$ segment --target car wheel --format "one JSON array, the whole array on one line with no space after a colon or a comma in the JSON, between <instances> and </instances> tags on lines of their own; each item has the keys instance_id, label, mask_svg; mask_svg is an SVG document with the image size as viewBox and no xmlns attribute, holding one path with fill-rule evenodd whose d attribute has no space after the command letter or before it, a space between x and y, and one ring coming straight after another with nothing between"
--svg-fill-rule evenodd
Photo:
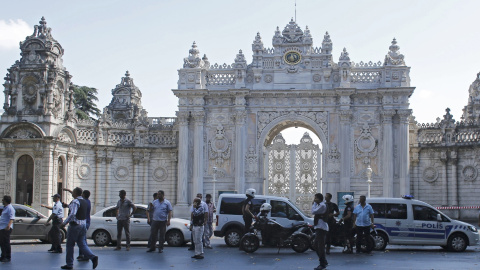
<instances>
[{"instance_id":1,"label":"car wheel","mask_svg":"<svg viewBox=\"0 0 480 270\"><path fill-rule=\"evenodd\" d=\"M96 246L104 246L110 243L111 241L111 237L110 235L107 231L103 230L97 230L93 235L93 237L92 237Z\"/></svg>"},{"instance_id":2,"label":"car wheel","mask_svg":"<svg viewBox=\"0 0 480 270\"><path fill-rule=\"evenodd\" d=\"M182 233L178 230L171 230L166 233L166 240L169 246L176 247L182 246L184 242L184 237Z\"/></svg>"},{"instance_id":3,"label":"car wheel","mask_svg":"<svg viewBox=\"0 0 480 270\"><path fill-rule=\"evenodd\" d=\"M461 234L455 234L451 236L448 241L448 246L449 250L456 252L462 252L466 249L467 245L467 239L465 235Z\"/></svg>"},{"instance_id":4,"label":"car wheel","mask_svg":"<svg viewBox=\"0 0 480 270\"><path fill-rule=\"evenodd\" d=\"M240 243L240 241L242 234L241 230L240 230L237 228L233 228L228 230L227 231L224 238L226 244L231 247L238 247Z\"/></svg>"},{"instance_id":5,"label":"car wheel","mask_svg":"<svg viewBox=\"0 0 480 270\"><path fill-rule=\"evenodd\" d=\"M382 251L385 250L386 246L387 246L388 240L387 236L383 233L380 232L375 235L372 235L374 239L374 250L378 251Z\"/></svg>"}]
</instances>

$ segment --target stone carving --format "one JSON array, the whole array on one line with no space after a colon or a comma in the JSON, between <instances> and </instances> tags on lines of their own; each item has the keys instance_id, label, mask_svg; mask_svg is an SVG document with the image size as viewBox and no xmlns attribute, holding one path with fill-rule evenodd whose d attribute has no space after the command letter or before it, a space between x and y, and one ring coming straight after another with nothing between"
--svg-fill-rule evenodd
<instances>
[{"instance_id":1,"label":"stone carving","mask_svg":"<svg viewBox=\"0 0 480 270\"><path fill-rule=\"evenodd\" d=\"M394 66L405 65L404 59L404 55L399 52L400 47L397 44L397 42L395 38L394 38L389 49L390 50L386 56L385 55L385 60L384 65L390 65Z\"/></svg>"},{"instance_id":2,"label":"stone carving","mask_svg":"<svg viewBox=\"0 0 480 270\"><path fill-rule=\"evenodd\" d=\"M323 77L319 74L314 74L313 77L312 76L314 82L320 82L321 81L321 77Z\"/></svg>"},{"instance_id":3,"label":"stone carving","mask_svg":"<svg viewBox=\"0 0 480 270\"><path fill-rule=\"evenodd\" d=\"M269 74L267 74L266 76L265 74L264 81L267 83L271 83L273 80L273 76Z\"/></svg>"},{"instance_id":4,"label":"stone carving","mask_svg":"<svg viewBox=\"0 0 480 270\"><path fill-rule=\"evenodd\" d=\"M62 131L59 135L57 139L58 141L70 143L72 142L72 140L69 135L65 132Z\"/></svg>"},{"instance_id":5,"label":"stone carving","mask_svg":"<svg viewBox=\"0 0 480 270\"><path fill-rule=\"evenodd\" d=\"M301 42L303 39L303 32L300 28L292 18L292 19L282 32L283 40L286 43L292 43Z\"/></svg>"},{"instance_id":6,"label":"stone carving","mask_svg":"<svg viewBox=\"0 0 480 270\"><path fill-rule=\"evenodd\" d=\"M189 51L189 56L186 58L184 58L184 63L183 67L186 68L192 68L205 67L209 67L209 63L207 60L208 66L199 56L199 51L195 42L193 42L192 47ZM203 57L206 58L206 55Z\"/></svg>"},{"instance_id":7,"label":"stone carving","mask_svg":"<svg viewBox=\"0 0 480 270\"><path fill-rule=\"evenodd\" d=\"M165 168L161 167L156 167L158 168L155 168L152 175L154 179L155 180L159 182L165 181L167 179L168 175L167 170Z\"/></svg>"},{"instance_id":8,"label":"stone carving","mask_svg":"<svg viewBox=\"0 0 480 270\"><path fill-rule=\"evenodd\" d=\"M5 179L4 194L6 195L10 195L11 193L11 184L12 178L11 180L12 174L11 176L12 168L12 160L8 159L6 162L5 166Z\"/></svg>"},{"instance_id":9,"label":"stone carving","mask_svg":"<svg viewBox=\"0 0 480 270\"><path fill-rule=\"evenodd\" d=\"M34 192L33 190L34 196L34 202L40 202L41 187L42 171L42 159L40 158L36 158L34 167L35 165L34 174L35 174L34 179Z\"/></svg>"},{"instance_id":10,"label":"stone carving","mask_svg":"<svg viewBox=\"0 0 480 270\"><path fill-rule=\"evenodd\" d=\"M41 135L36 131L32 129L18 129L10 133L8 137L14 139L28 139L41 138Z\"/></svg>"},{"instance_id":11,"label":"stone carving","mask_svg":"<svg viewBox=\"0 0 480 270\"><path fill-rule=\"evenodd\" d=\"M373 136L372 137L371 129L367 123L364 123L361 134L355 141L355 157L358 159L364 159L364 163L366 164L370 164L370 158L376 157L377 153L377 142Z\"/></svg>"},{"instance_id":12,"label":"stone carving","mask_svg":"<svg viewBox=\"0 0 480 270\"><path fill-rule=\"evenodd\" d=\"M245 161L246 170L245 171L245 176L250 177L257 176L258 170L258 157L256 153L255 154L255 149L253 145L251 145L248 150L248 153L246 154Z\"/></svg>"},{"instance_id":13,"label":"stone carving","mask_svg":"<svg viewBox=\"0 0 480 270\"><path fill-rule=\"evenodd\" d=\"M426 168L425 168L422 175L424 180L427 182L433 182L437 180L438 176L438 172L436 168L434 167L428 167Z\"/></svg>"},{"instance_id":14,"label":"stone carving","mask_svg":"<svg viewBox=\"0 0 480 270\"><path fill-rule=\"evenodd\" d=\"M476 179L478 172L477 168L471 165L468 165L463 168L462 173L463 176L466 181L473 181Z\"/></svg>"},{"instance_id":15,"label":"stone carving","mask_svg":"<svg viewBox=\"0 0 480 270\"><path fill-rule=\"evenodd\" d=\"M89 164L83 163L85 164L81 164L77 169L77 174L80 179L88 179L91 173L91 169Z\"/></svg>"},{"instance_id":16,"label":"stone carving","mask_svg":"<svg viewBox=\"0 0 480 270\"><path fill-rule=\"evenodd\" d=\"M224 163L225 160L230 158L232 143L225 135L224 127L220 124L217 125L215 136L208 142L209 152L209 159L215 160L215 163L220 166Z\"/></svg>"},{"instance_id":17,"label":"stone carving","mask_svg":"<svg viewBox=\"0 0 480 270\"><path fill-rule=\"evenodd\" d=\"M127 179L129 176L129 171L128 167L121 165L119 166L117 166L114 170L114 175L116 179L120 181L127 180Z\"/></svg>"},{"instance_id":18,"label":"stone carving","mask_svg":"<svg viewBox=\"0 0 480 270\"><path fill-rule=\"evenodd\" d=\"M330 173L339 174L340 172L340 154L338 151L337 146L336 144L332 144L327 156L328 161L327 164L327 172Z\"/></svg>"},{"instance_id":19,"label":"stone carving","mask_svg":"<svg viewBox=\"0 0 480 270\"><path fill-rule=\"evenodd\" d=\"M325 134L328 134L327 122L328 118L328 112L306 112L296 111L298 112L292 111L281 111L279 112L258 112L257 116L257 128L258 126L257 138L260 138L262 132L267 125L274 120L278 118L286 115L301 116L308 118L312 120L319 125Z\"/></svg>"}]
</instances>

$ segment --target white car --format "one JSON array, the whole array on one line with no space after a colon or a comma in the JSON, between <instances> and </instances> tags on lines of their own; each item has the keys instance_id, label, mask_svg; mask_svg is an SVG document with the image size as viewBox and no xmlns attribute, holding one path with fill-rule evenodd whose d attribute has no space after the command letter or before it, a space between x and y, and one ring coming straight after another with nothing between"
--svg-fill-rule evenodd
<instances>
[{"instance_id":1,"label":"white car","mask_svg":"<svg viewBox=\"0 0 480 270\"><path fill-rule=\"evenodd\" d=\"M116 243L117 237L117 233L116 210L114 205L103 209L91 216L91 224L89 229L87 232L87 239L93 239L96 246L104 246L110 243ZM137 208L130 220L130 229L131 241L148 241L150 234L150 226L147 222L147 218L146 213L147 205L135 204ZM166 233L166 240L169 246L181 246L190 241L190 232L189 227L190 221L185 219L172 218L170 224L167 228ZM124 231L122 234L122 241L126 240Z\"/></svg>"}]
</instances>

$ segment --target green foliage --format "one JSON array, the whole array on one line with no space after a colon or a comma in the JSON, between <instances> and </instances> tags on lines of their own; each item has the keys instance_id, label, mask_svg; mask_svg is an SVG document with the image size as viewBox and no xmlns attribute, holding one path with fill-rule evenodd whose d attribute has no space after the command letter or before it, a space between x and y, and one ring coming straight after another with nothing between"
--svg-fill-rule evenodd
<instances>
[{"instance_id":1,"label":"green foliage","mask_svg":"<svg viewBox=\"0 0 480 270\"><path fill-rule=\"evenodd\" d=\"M97 108L96 101L98 101L97 95L98 93L96 88L90 88L92 87L74 85L74 103L77 116L80 119L87 119L99 116L101 111Z\"/></svg>"}]
</instances>

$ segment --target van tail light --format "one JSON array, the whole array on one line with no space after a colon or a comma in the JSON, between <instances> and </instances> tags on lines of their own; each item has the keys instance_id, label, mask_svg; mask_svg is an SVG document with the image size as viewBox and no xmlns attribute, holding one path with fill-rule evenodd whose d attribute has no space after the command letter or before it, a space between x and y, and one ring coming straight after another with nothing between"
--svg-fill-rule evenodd
<instances>
[{"instance_id":1,"label":"van tail light","mask_svg":"<svg viewBox=\"0 0 480 270\"><path fill-rule=\"evenodd\" d=\"M220 226L218 225L219 223L219 215L216 215L216 226Z\"/></svg>"}]
</instances>

